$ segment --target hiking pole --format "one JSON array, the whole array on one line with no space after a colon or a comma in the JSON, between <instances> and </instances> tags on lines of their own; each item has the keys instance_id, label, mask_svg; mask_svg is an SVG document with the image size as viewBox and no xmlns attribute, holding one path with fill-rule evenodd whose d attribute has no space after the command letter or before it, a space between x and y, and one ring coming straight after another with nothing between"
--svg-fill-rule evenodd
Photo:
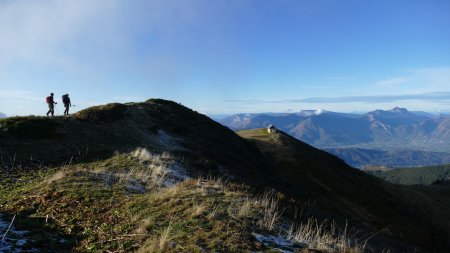
<instances>
[{"instance_id":1,"label":"hiking pole","mask_svg":"<svg viewBox=\"0 0 450 253\"><path fill-rule=\"evenodd\" d=\"M55 105L54 108L56 111L57 115L59 115L59 111Z\"/></svg>"},{"instance_id":2,"label":"hiking pole","mask_svg":"<svg viewBox=\"0 0 450 253\"><path fill-rule=\"evenodd\" d=\"M16 215L17 214L15 214L12 219L11 224L10 222L9 226L6 231L2 238L2 241L5 241L5 238L11 228L12 225L15 219Z\"/></svg>"}]
</instances>

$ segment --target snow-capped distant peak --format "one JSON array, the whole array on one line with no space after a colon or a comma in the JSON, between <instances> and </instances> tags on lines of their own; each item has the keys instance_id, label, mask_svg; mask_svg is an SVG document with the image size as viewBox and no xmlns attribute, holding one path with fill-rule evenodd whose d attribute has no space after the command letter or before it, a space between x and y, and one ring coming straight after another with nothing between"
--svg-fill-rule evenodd
<instances>
[{"instance_id":1,"label":"snow-capped distant peak","mask_svg":"<svg viewBox=\"0 0 450 253\"><path fill-rule=\"evenodd\" d=\"M315 115L319 115L326 112L326 110L322 109L318 109L316 110L315 111Z\"/></svg>"},{"instance_id":2,"label":"snow-capped distant peak","mask_svg":"<svg viewBox=\"0 0 450 253\"><path fill-rule=\"evenodd\" d=\"M301 110L298 114L298 115L303 116L310 116L319 115L328 111L324 110L325 109L317 109L315 110Z\"/></svg>"},{"instance_id":3,"label":"snow-capped distant peak","mask_svg":"<svg viewBox=\"0 0 450 253\"><path fill-rule=\"evenodd\" d=\"M400 113L409 113L409 111L405 108L396 107L392 109L391 112Z\"/></svg>"}]
</instances>

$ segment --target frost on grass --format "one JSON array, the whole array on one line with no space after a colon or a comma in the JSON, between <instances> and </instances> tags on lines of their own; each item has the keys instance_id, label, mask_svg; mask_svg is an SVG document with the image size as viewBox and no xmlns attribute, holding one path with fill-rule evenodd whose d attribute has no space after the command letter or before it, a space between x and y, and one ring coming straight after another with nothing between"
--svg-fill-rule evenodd
<instances>
[{"instance_id":1,"label":"frost on grass","mask_svg":"<svg viewBox=\"0 0 450 253\"><path fill-rule=\"evenodd\" d=\"M166 152L160 154L150 153L147 149L143 148L137 148L132 154L132 156L140 161L146 168L145 172L141 172L143 177L149 177L149 179L157 185L167 187L171 186L179 182L189 179L186 169L180 164L174 156Z\"/></svg>"},{"instance_id":2,"label":"frost on grass","mask_svg":"<svg viewBox=\"0 0 450 253\"><path fill-rule=\"evenodd\" d=\"M23 231L15 230L14 226L11 226L10 230L7 232L9 226L11 221L6 221L1 213L0 216L0 252L24 252L24 247L27 242L26 237L27 231ZM27 252L33 252L34 250L27 249Z\"/></svg>"},{"instance_id":3,"label":"frost on grass","mask_svg":"<svg viewBox=\"0 0 450 253\"><path fill-rule=\"evenodd\" d=\"M298 251L299 250L306 248L308 246L305 244L301 244L293 242L284 238L271 235L264 235L256 233L252 233L252 234L258 242L262 243L265 247L272 249L273 251L287 253L293 253Z\"/></svg>"},{"instance_id":4,"label":"frost on grass","mask_svg":"<svg viewBox=\"0 0 450 253\"><path fill-rule=\"evenodd\" d=\"M240 220L247 218L253 219L252 225L250 229L255 240L262 244L267 248L277 252L297 252L302 249L310 249L319 250L322 252L364 252L365 242L358 242L357 233L352 233L348 231L347 226L343 229L339 229L336 223L320 222L313 218L308 219L306 222L298 224L294 223L290 223L286 217L282 218L283 211L279 209L279 204L273 191L270 191L265 194L257 196L253 196L245 195L235 200L228 208L228 213L232 218Z\"/></svg>"},{"instance_id":5,"label":"frost on grass","mask_svg":"<svg viewBox=\"0 0 450 253\"><path fill-rule=\"evenodd\" d=\"M130 154L118 154L107 162L115 164L115 167L109 164L105 166L100 164L94 164L94 168L82 167L76 167L69 166L57 172L45 181L48 184L56 183L66 178L82 176L89 178L101 183L106 187L110 188L118 184L123 185L124 189L129 193L134 193L141 194L146 192L151 189L165 187L169 187L190 178L186 170L179 160L171 154L166 152L158 154L149 152L146 148L138 148ZM120 163L129 159L136 159L129 167L121 167Z\"/></svg>"},{"instance_id":6,"label":"frost on grass","mask_svg":"<svg viewBox=\"0 0 450 253\"><path fill-rule=\"evenodd\" d=\"M253 233L255 239L267 247L280 252L298 252L299 249L312 249L319 250L322 252L338 253L355 252L355 253L364 252L366 241L359 242L358 240L357 233L350 233L347 229L347 225L343 230L339 229L335 223L320 222L310 217L307 222L299 224L292 224L289 229L285 221L277 220L273 232L278 231L278 236L273 235L273 233L268 235Z\"/></svg>"},{"instance_id":7,"label":"frost on grass","mask_svg":"<svg viewBox=\"0 0 450 253\"><path fill-rule=\"evenodd\" d=\"M111 187L117 184L121 184L128 193L135 194L141 194L146 192L151 189L165 187L169 187L179 182L184 181L189 178L185 169L177 160L174 156L166 152L159 154L152 153L144 148L138 148L129 155L125 155L126 157L138 160L139 166L133 166L119 170L108 170L107 168L103 168L89 171L81 169L84 173L87 173L97 180L101 182L107 187ZM62 171L53 176L51 182L65 177L65 175L70 171Z\"/></svg>"}]
</instances>

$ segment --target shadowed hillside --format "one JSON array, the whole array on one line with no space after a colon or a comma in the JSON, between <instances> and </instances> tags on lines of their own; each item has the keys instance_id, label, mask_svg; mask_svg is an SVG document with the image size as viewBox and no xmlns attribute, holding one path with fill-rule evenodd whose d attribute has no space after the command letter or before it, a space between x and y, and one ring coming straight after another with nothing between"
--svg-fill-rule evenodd
<instances>
[{"instance_id":1,"label":"shadowed hillside","mask_svg":"<svg viewBox=\"0 0 450 253\"><path fill-rule=\"evenodd\" d=\"M440 165L430 166L411 168L401 168L384 171L376 170L376 167L368 172L381 178L392 183L398 184L409 185L429 185L434 183L438 184L443 183L450 180L450 165Z\"/></svg>"},{"instance_id":2,"label":"shadowed hillside","mask_svg":"<svg viewBox=\"0 0 450 253\"><path fill-rule=\"evenodd\" d=\"M361 171L351 168L339 159L323 151L318 150L282 132L270 134L264 129L239 131L238 134L258 145L265 155L274 157L278 163L277 167L279 175L286 179L282 184L285 191L296 193L298 198L307 198L316 200L323 210L330 210L331 215L339 214L343 217L355 219L364 224L369 220L380 230L386 228L397 231L392 233L412 236L413 240L424 241L434 240L436 234L445 235L448 246L449 240L449 225L448 220L450 212L448 208L436 203L419 191L423 188L402 187L383 182ZM436 196L441 196L441 201L450 204L450 200L441 192L436 192ZM432 219L436 220L433 226L429 226Z\"/></svg>"},{"instance_id":3,"label":"shadowed hillside","mask_svg":"<svg viewBox=\"0 0 450 253\"><path fill-rule=\"evenodd\" d=\"M450 203L438 196L447 192L445 188L415 188L392 185L348 166L340 159L297 140L282 132L268 134L265 129L242 131L237 134L204 116L174 102L154 99L143 103L113 104L89 108L66 118L20 117L0 120L0 152L3 177L0 183L5 192L0 198L0 211L10 218L14 213L19 213L17 228L39 232L43 238L33 237L34 242L47 242L50 248L83 251L88 248L92 251L119 250L178 251L182 249L220 251L269 250L275 246L266 240L271 235L288 234L289 224L308 224L314 216L319 222L334 220L340 228L349 227L360 231L360 242L370 238L365 251L378 252L385 248L395 252L411 251L415 248L444 253L450 246L448 214ZM344 248L339 240L318 245L318 239L304 238L300 228L286 237L294 248L319 248L324 252L349 252L351 246L356 249L361 245L350 240ZM194 177L223 176L229 183L217 183L210 179L189 180ZM262 198L270 189L274 189L272 197ZM335 231L329 223L322 230ZM268 217L254 210L267 210ZM63 238L65 243L52 238ZM275 199L278 204L269 204ZM330 233L337 237L339 232Z\"/></svg>"}]
</instances>

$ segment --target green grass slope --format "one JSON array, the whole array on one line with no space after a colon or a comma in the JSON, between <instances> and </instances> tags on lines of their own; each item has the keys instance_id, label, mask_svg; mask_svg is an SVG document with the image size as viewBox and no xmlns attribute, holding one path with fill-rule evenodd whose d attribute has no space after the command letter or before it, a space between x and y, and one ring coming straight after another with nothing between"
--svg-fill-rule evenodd
<instances>
[{"instance_id":1,"label":"green grass slope","mask_svg":"<svg viewBox=\"0 0 450 253\"><path fill-rule=\"evenodd\" d=\"M398 184L409 185L430 185L430 184L443 182L450 180L450 163L445 165L441 165L429 166L410 168L399 168L381 172L382 171L370 171L370 173L392 183Z\"/></svg>"},{"instance_id":2,"label":"green grass slope","mask_svg":"<svg viewBox=\"0 0 450 253\"><path fill-rule=\"evenodd\" d=\"M117 154L108 159L52 168L40 167L31 168L19 167L0 179L0 184L4 187L0 200L0 210L9 218L16 214L15 229L29 232L22 237L28 242L13 249L21 251L56 252L252 252L273 252L280 247L298 252L362 252L365 246L354 239L346 231L312 219L303 224L282 216L282 210L279 204L279 197L273 192L256 195L248 185L225 182L219 179L203 178L181 180L177 182L171 180L171 168L175 167L177 158L169 154L150 154L141 150L132 154ZM257 237L270 238L274 237L283 242L257 240Z\"/></svg>"},{"instance_id":3,"label":"green grass slope","mask_svg":"<svg viewBox=\"0 0 450 253\"><path fill-rule=\"evenodd\" d=\"M180 252L203 252L270 251L282 246L259 239L280 235L299 250L319 249L323 252L361 252L361 244L353 239L342 239L346 225L359 231L360 242L370 237L365 251L377 252L387 248L394 252L406 252L415 248L444 253L450 244L447 200L438 197L446 192L446 188L417 188L396 186L349 167L339 159L282 133L267 134L264 129L235 133L208 118L174 102L152 98L144 103L112 104L90 108L68 117L21 117L0 119L0 144L1 180L0 212L10 218L15 214L19 215L15 227L32 232L26 247L52 251L103 252L107 251ZM222 176L229 183L219 183L215 180L196 180L210 176ZM264 197L269 189L274 189L273 197ZM317 223L312 222L313 217L317 218Z\"/></svg>"}]
</instances>

